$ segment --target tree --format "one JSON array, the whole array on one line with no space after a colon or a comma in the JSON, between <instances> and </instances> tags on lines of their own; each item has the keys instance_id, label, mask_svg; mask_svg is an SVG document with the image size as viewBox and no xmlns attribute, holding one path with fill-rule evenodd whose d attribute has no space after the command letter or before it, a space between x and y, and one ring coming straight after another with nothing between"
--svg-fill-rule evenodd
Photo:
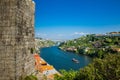
<instances>
[{"instance_id":1,"label":"tree","mask_svg":"<svg viewBox=\"0 0 120 80\"><path fill-rule=\"evenodd\" d=\"M54 79L57 80L119 80L120 78L120 54L110 54L106 55L104 59L101 59L97 58L93 60L93 62L84 68L83 68L76 72L77 71L70 71L66 72L68 71L63 71L63 72L62 76L56 76L58 77Z\"/></svg>"},{"instance_id":2,"label":"tree","mask_svg":"<svg viewBox=\"0 0 120 80\"><path fill-rule=\"evenodd\" d=\"M68 72L64 70L59 71L61 72L62 76L55 75L55 80L74 80L76 73L76 71L72 70L68 71Z\"/></svg>"}]
</instances>

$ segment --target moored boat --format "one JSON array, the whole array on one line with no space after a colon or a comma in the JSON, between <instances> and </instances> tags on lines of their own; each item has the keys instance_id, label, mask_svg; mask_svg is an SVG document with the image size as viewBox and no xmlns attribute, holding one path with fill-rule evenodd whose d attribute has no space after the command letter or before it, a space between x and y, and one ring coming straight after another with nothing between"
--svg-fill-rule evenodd
<instances>
[{"instance_id":1,"label":"moored boat","mask_svg":"<svg viewBox=\"0 0 120 80\"><path fill-rule=\"evenodd\" d=\"M73 58L72 61L76 63L80 63L79 62L77 59Z\"/></svg>"}]
</instances>

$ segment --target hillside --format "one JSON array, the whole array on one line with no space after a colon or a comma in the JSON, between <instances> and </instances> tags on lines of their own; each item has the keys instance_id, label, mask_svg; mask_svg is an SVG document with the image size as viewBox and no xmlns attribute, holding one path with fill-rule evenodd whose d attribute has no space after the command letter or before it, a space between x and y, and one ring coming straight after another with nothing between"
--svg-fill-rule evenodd
<instances>
[{"instance_id":1,"label":"hillside","mask_svg":"<svg viewBox=\"0 0 120 80\"><path fill-rule=\"evenodd\" d=\"M54 44L56 43L50 40L46 40L41 38L35 38L35 47L36 45L35 52L37 53L41 53L39 52L40 50L39 49L44 47L48 47L56 45Z\"/></svg>"},{"instance_id":2,"label":"hillside","mask_svg":"<svg viewBox=\"0 0 120 80\"><path fill-rule=\"evenodd\" d=\"M85 67L77 71L72 71L74 70L68 71L63 70L60 72L64 75L62 76L55 76L55 80L119 80L120 78L120 47L120 36L112 33L105 35L97 35L95 34L83 36L77 39L71 40L68 41L64 43L59 46L62 50L76 52L74 53L80 54L89 55L87 56L95 57L92 63Z\"/></svg>"},{"instance_id":3,"label":"hillside","mask_svg":"<svg viewBox=\"0 0 120 80\"><path fill-rule=\"evenodd\" d=\"M61 44L59 47L60 48L63 50L77 53L79 54L83 54L93 57L103 58L106 54L113 53L111 54L118 53L120 52L120 33L119 35L117 34L111 34L111 33L106 35L92 34L88 35L80 37L80 38L72 40L70 40Z\"/></svg>"}]
</instances>

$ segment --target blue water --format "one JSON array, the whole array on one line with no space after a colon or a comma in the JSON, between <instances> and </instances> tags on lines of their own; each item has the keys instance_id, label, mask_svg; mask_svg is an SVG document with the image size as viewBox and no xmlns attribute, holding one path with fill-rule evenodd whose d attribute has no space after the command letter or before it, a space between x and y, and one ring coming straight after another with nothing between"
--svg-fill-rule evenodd
<instances>
[{"instance_id":1,"label":"blue water","mask_svg":"<svg viewBox=\"0 0 120 80\"><path fill-rule=\"evenodd\" d=\"M58 70L64 69L67 70L74 69L72 70L77 70L84 67L89 64L92 60L93 59L89 57L84 55L77 55L74 53L69 52L65 52L61 50L56 46L52 46L54 47L50 47L42 48L40 50L40 56L51 65L52 65ZM78 62L80 63L76 63L71 60L74 58L80 61Z\"/></svg>"}]
</instances>

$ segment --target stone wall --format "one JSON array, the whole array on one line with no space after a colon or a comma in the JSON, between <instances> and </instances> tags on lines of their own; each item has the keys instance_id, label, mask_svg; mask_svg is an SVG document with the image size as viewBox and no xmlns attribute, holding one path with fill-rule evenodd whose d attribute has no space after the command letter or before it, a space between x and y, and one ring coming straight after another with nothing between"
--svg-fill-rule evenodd
<instances>
[{"instance_id":1,"label":"stone wall","mask_svg":"<svg viewBox=\"0 0 120 80\"><path fill-rule=\"evenodd\" d=\"M31 51L35 48L34 41L34 4L32 0L0 0L0 80L19 80L21 77L34 73L34 64L33 51Z\"/></svg>"}]
</instances>

